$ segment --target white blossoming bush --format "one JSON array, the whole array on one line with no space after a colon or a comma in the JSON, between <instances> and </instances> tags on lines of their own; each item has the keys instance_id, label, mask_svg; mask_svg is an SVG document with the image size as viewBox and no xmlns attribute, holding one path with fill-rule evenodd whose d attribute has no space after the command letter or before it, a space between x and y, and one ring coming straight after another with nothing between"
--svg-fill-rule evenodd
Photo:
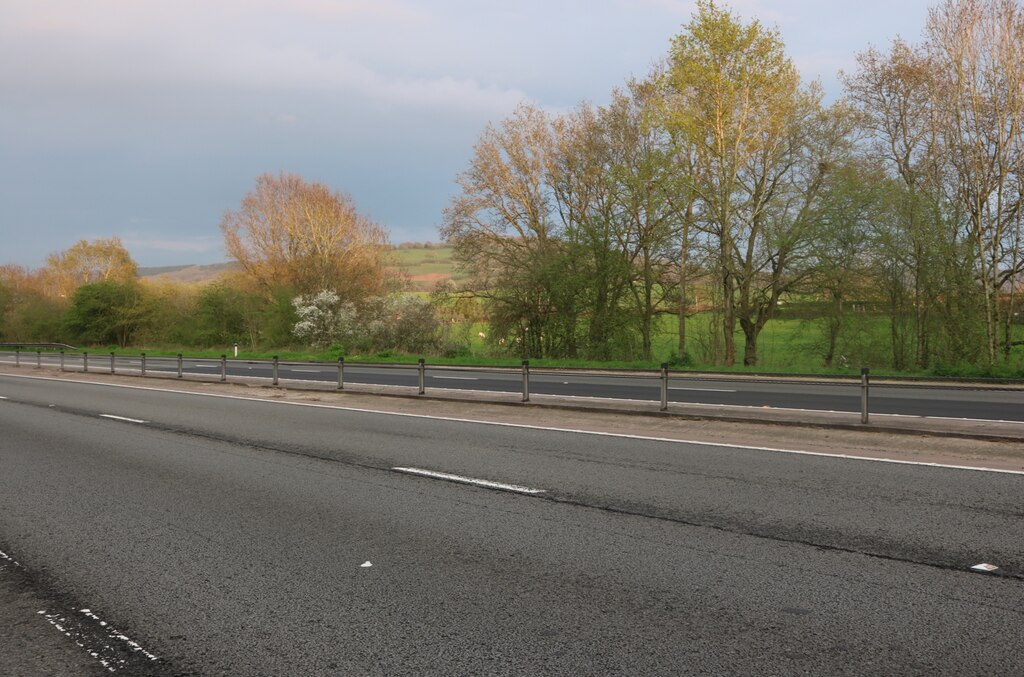
<instances>
[{"instance_id":1,"label":"white blossoming bush","mask_svg":"<svg viewBox=\"0 0 1024 677\"><path fill-rule=\"evenodd\" d=\"M335 291L323 290L315 294L297 297L292 300L298 319L292 330L295 337L317 348L325 348L336 343L345 343L352 338L356 325L357 311L352 303L342 301Z\"/></svg>"},{"instance_id":2,"label":"white blossoming bush","mask_svg":"<svg viewBox=\"0 0 1024 677\"><path fill-rule=\"evenodd\" d=\"M358 306L341 300L337 293L331 290L325 290L315 294L293 298L293 303L298 319L292 330L295 337L318 349L338 345L344 350L371 352L398 351L415 354L442 352L446 349L445 330L434 307L429 302L411 295L393 295L372 297L364 300Z\"/></svg>"}]
</instances>

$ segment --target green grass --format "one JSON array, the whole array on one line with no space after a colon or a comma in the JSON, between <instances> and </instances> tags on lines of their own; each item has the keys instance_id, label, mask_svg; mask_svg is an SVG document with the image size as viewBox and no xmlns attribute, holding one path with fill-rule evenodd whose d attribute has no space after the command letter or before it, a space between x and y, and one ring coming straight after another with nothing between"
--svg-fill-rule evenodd
<instances>
[{"instance_id":1,"label":"green grass","mask_svg":"<svg viewBox=\"0 0 1024 677\"><path fill-rule=\"evenodd\" d=\"M843 340L837 350L836 365L830 369L823 366L824 341L819 321L812 319L781 318L768 322L759 339L759 360L757 366L745 367L741 364L727 368L713 362L711 347L719 331L710 314L700 314L688 319L688 354L692 360L686 369L716 372L841 375L857 375L861 367L868 367L876 374L898 373L888 366L888 326L886 317L870 314L852 317ZM378 353L345 355L346 362L413 364L421 356L430 364L474 366L517 367L521 365L521 357L500 353L479 334L488 332L485 324L475 323L456 331L467 343L458 356L410 355L387 351ZM659 316L653 340L653 359L601 361L578 359L530 359L531 366L539 368L657 369L663 361L675 362L678 324L675 315ZM981 368L971 365L936 365L928 370L907 370L899 373L904 375L925 376L1024 378L1024 347L1018 345L1007 364ZM202 350L180 346L157 346L123 349L108 346L83 349L101 359L112 351L120 355L175 356L179 353L196 358L218 359L223 354L234 360L232 347ZM281 361L304 361L337 362L338 352L312 351L297 345L270 350L240 350L237 359L271 359L275 354ZM742 363L743 333L736 332L737 360ZM1017 326L1015 339L1024 339L1024 326ZM839 365L839 353L847 356L845 365ZM31 351L24 351L23 359L30 359Z\"/></svg>"}]
</instances>

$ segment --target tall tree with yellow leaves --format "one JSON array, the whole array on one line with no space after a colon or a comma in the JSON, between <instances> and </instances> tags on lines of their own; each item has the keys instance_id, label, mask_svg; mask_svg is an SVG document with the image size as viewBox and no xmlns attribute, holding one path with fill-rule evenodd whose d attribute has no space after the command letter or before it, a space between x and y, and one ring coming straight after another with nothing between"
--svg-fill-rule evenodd
<instances>
[{"instance_id":1,"label":"tall tree with yellow leaves","mask_svg":"<svg viewBox=\"0 0 1024 677\"><path fill-rule=\"evenodd\" d=\"M277 175L264 174L257 178L255 190L244 196L239 209L225 213L220 225L228 254L239 262L247 275L268 294L274 287L285 286L297 294L307 294L330 289L346 300L354 300L384 292L388 279L386 266L390 249L386 232L377 224L358 212L352 197L332 190L318 182L307 182L297 175L281 173Z\"/></svg>"}]
</instances>

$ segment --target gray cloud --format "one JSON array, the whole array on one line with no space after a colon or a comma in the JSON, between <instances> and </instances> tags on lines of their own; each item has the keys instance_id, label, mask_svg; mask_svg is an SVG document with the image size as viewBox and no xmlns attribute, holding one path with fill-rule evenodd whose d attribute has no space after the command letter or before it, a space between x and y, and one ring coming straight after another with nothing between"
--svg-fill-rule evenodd
<instances>
[{"instance_id":1,"label":"gray cloud","mask_svg":"<svg viewBox=\"0 0 1024 677\"><path fill-rule=\"evenodd\" d=\"M17 0L6 5L0 32L0 86L5 95L0 114L0 234L32 233L4 250L4 260L35 266L48 254L83 238L121 236L144 266L221 260L219 220L224 211L235 207L260 172L292 171L351 193L360 207L389 229L394 241L434 239L442 211L485 123L505 117L523 99L558 111L585 99L600 102L631 75L642 76L667 50L669 39L688 18L693 4L684 0L611 0L601 3L566 0L483 3L466 0L409 1L391 0L180 0L172 4L122 0ZM847 11L845 3L745 0L737 8L779 24L801 69L834 89L834 68L870 42L883 43L900 29L891 10L887 27L862 25L842 12L871 15L871 0ZM907 26L923 25L923 2L903 14ZM821 39L831 17L850 33Z\"/></svg>"}]
</instances>

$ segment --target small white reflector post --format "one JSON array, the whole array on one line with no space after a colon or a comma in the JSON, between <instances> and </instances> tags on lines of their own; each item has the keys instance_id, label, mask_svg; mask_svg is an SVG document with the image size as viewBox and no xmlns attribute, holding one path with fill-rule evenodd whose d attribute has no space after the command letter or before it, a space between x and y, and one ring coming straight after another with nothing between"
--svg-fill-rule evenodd
<instances>
[{"instance_id":1,"label":"small white reflector post","mask_svg":"<svg viewBox=\"0 0 1024 677\"><path fill-rule=\"evenodd\" d=\"M987 563L981 563L971 567L971 569L976 571L989 573L995 571L1000 567Z\"/></svg>"}]
</instances>

